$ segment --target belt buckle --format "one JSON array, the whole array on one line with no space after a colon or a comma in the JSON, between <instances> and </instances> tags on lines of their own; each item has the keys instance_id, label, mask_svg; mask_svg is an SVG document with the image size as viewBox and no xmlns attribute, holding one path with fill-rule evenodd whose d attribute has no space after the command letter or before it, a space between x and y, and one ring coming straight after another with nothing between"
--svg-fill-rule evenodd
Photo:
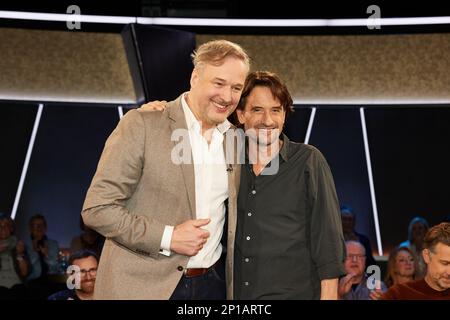
<instances>
[{"instance_id":1,"label":"belt buckle","mask_svg":"<svg viewBox=\"0 0 450 320\"><path fill-rule=\"evenodd\" d=\"M185 277L190 277L188 278L201 276L205 274L206 274L209 269L210 268L186 268L184 273ZM190 269L194 274L190 275L188 273Z\"/></svg>"}]
</instances>

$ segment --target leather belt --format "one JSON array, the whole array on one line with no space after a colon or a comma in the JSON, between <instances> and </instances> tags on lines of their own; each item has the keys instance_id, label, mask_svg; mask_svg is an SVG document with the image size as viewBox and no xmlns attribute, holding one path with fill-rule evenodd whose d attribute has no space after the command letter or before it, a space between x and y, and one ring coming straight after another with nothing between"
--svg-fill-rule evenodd
<instances>
[{"instance_id":1,"label":"leather belt","mask_svg":"<svg viewBox=\"0 0 450 320\"><path fill-rule=\"evenodd\" d=\"M184 276L190 278L190 277L194 277L201 276L207 273L211 270L215 268L219 263L220 259L210 267L208 268L186 268L184 271Z\"/></svg>"}]
</instances>

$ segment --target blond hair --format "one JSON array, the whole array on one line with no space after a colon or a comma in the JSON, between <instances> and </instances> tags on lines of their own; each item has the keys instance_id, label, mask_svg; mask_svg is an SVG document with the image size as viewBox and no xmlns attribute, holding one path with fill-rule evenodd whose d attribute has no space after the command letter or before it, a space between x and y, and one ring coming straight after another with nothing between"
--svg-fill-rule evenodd
<instances>
[{"instance_id":1,"label":"blond hair","mask_svg":"<svg viewBox=\"0 0 450 320\"><path fill-rule=\"evenodd\" d=\"M198 48L191 56L194 64L194 68L198 68L204 64L221 65L226 58L230 56L234 57L243 61L248 68L250 67L250 61L249 57L243 48L237 44L226 40L213 40L200 45Z\"/></svg>"}]
</instances>

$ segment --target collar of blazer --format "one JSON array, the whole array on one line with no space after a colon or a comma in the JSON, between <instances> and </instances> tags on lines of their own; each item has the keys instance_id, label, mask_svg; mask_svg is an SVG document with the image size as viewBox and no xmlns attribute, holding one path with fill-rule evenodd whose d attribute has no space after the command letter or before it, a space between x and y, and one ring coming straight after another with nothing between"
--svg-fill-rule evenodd
<instances>
[{"instance_id":1,"label":"collar of blazer","mask_svg":"<svg viewBox=\"0 0 450 320\"><path fill-rule=\"evenodd\" d=\"M183 92L177 99L176 99L168 103L166 108L168 115L168 117L176 123L177 123L176 128L183 128L187 129L187 126L186 121L182 107L181 100L184 94Z\"/></svg>"}]
</instances>

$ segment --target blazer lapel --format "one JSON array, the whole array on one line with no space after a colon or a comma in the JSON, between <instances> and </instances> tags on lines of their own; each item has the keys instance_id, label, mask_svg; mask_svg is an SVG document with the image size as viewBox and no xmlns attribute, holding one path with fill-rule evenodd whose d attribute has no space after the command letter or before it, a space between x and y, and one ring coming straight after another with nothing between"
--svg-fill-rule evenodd
<instances>
[{"instance_id":1,"label":"blazer lapel","mask_svg":"<svg viewBox=\"0 0 450 320\"><path fill-rule=\"evenodd\" d=\"M186 192L187 192L190 207L191 211L191 215L192 219L196 219L195 185L195 175L194 170L192 153L186 121L184 113L182 108L181 101L183 94L174 101L169 104L167 108L168 112L168 116L172 121L170 125L172 133L176 130L186 130L182 137L183 141L173 141L174 148L177 143L183 143L183 152L188 152L190 161L186 163L182 161L180 165L184 180Z\"/></svg>"}]
</instances>

